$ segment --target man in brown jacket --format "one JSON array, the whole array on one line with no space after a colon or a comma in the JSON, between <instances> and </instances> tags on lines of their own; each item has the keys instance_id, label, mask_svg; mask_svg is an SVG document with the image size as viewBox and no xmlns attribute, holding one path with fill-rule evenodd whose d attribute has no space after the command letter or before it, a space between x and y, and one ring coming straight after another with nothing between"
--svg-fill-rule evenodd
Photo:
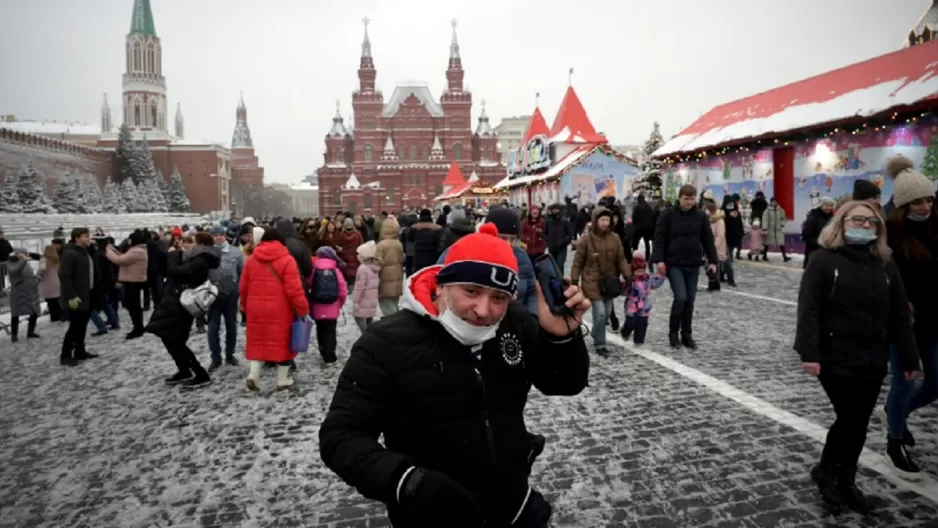
<instances>
[{"instance_id":1,"label":"man in brown jacket","mask_svg":"<svg viewBox=\"0 0 938 528\"><path fill-rule=\"evenodd\" d=\"M608 355L606 343L606 323L614 308L614 300L622 292L620 276L629 280L631 273L620 238L611 228L612 216L611 211L603 207L596 207L593 211L591 219L591 228L587 234L577 239L575 252L570 276L573 284L579 284L580 288L592 304L592 336L596 353L604 357Z\"/></svg>"}]
</instances>

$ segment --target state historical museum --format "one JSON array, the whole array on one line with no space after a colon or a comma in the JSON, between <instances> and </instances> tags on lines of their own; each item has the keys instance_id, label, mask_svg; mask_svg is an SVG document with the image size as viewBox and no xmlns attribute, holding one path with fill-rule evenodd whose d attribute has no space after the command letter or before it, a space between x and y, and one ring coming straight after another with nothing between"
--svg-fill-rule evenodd
<instances>
[{"instance_id":1,"label":"state historical museum","mask_svg":"<svg viewBox=\"0 0 938 528\"><path fill-rule=\"evenodd\" d=\"M454 20L447 74L447 87L437 103L426 84L400 83L387 100L375 87L376 71L365 19L365 32L358 71L359 87L352 97L355 126L346 125L338 107L331 128L325 139L324 166L318 170L320 210L325 216L348 210L360 213L397 212L406 208L427 206L444 191L443 183L452 162L456 162L463 174L472 174L480 181L493 184L505 175L497 153L497 138L483 107L475 131L471 129L472 94L462 88L464 78Z\"/></svg>"}]
</instances>

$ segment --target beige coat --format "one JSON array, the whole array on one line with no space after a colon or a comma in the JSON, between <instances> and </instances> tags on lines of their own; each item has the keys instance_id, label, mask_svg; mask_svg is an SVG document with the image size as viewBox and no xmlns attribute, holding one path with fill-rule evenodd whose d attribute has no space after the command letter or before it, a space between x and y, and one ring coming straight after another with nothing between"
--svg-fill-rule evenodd
<instances>
[{"instance_id":1,"label":"beige coat","mask_svg":"<svg viewBox=\"0 0 938 528\"><path fill-rule=\"evenodd\" d=\"M144 243L129 248L124 254L119 253L117 250L109 246L106 251L106 257L113 263L119 266L118 282L123 283L147 283L147 270L148 260L147 247Z\"/></svg>"},{"instance_id":2,"label":"beige coat","mask_svg":"<svg viewBox=\"0 0 938 528\"><path fill-rule=\"evenodd\" d=\"M578 284L586 297L591 301L602 300L602 296L600 292L600 280L602 276L630 277L631 269L626 259L623 247L617 234L608 229L603 233L598 233L596 229L597 224L596 220L599 213L607 210L602 207L596 207L593 212L590 231L578 238L570 276L573 284Z\"/></svg>"},{"instance_id":3,"label":"beige coat","mask_svg":"<svg viewBox=\"0 0 938 528\"><path fill-rule=\"evenodd\" d=\"M781 206L773 207L770 205L763 214L761 224L764 234L764 246L778 246L785 245L785 238L783 229L786 223L786 215L785 211Z\"/></svg>"},{"instance_id":4,"label":"beige coat","mask_svg":"<svg viewBox=\"0 0 938 528\"><path fill-rule=\"evenodd\" d=\"M56 299L60 297L61 293L61 287L58 275L59 262L51 263L44 257L39 261L38 274L40 280L39 287L39 294L41 299Z\"/></svg>"},{"instance_id":5,"label":"beige coat","mask_svg":"<svg viewBox=\"0 0 938 528\"><path fill-rule=\"evenodd\" d=\"M726 229L724 217L724 213L718 209L717 212L710 216L711 228L714 238L714 242L719 261L723 262L727 260Z\"/></svg>"},{"instance_id":6,"label":"beige coat","mask_svg":"<svg viewBox=\"0 0 938 528\"><path fill-rule=\"evenodd\" d=\"M376 259L380 262L378 294L379 298L396 298L401 296L403 292L404 272L404 247L398 238L399 232L399 225L396 219L388 216L381 224L376 251Z\"/></svg>"}]
</instances>

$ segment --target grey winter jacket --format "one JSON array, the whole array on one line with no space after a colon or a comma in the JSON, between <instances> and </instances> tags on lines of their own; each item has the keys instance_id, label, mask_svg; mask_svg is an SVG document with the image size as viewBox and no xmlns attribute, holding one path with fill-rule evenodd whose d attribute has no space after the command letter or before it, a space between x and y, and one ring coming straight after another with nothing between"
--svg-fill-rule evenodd
<instances>
[{"instance_id":1,"label":"grey winter jacket","mask_svg":"<svg viewBox=\"0 0 938 528\"><path fill-rule=\"evenodd\" d=\"M7 270L11 285L10 299L11 313L12 317L35 315L41 315L40 297L38 288L39 280L28 261L11 256L7 263Z\"/></svg>"},{"instance_id":2,"label":"grey winter jacket","mask_svg":"<svg viewBox=\"0 0 938 528\"><path fill-rule=\"evenodd\" d=\"M223 296L238 295L240 279L244 263L244 257L242 252L236 247L226 242L224 246L216 246L221 260L218 268L211 269L209 273L209 277L211 281L218 289L218 295Z\"/></svg>"}]
</instances>

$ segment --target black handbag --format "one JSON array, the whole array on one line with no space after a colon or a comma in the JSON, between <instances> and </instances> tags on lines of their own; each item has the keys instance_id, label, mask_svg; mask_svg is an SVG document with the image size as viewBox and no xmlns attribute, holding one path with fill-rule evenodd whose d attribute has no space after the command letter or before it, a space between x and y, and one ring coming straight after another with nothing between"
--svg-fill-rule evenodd
<instances>
[{"instance_id":1,"label":"black handbag","mask_svg":"<svg viewBox=\"0 0 938 528\"><path fill-rule=\"evenodd\" d=\"M609 300L614 299L621 295L622 291L622 284L618 277L618 273L614 275L607 275L602 268L602 260L598 258L598 254L595 251L593 244L593 237L590 233L587 240L588 250L596 261L600 274L599 286L600 294L604 300Z\"/></svg>"}]
</instances>

